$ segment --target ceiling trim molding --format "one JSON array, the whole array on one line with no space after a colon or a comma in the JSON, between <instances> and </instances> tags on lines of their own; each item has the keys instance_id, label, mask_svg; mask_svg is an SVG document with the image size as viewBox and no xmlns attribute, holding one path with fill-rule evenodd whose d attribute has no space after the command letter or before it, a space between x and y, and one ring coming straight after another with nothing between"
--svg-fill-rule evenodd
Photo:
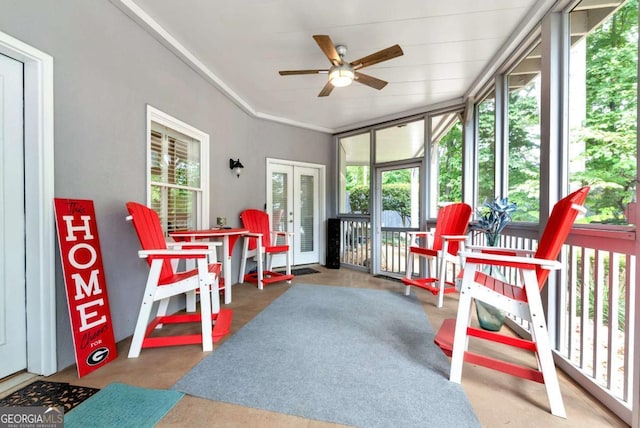
<instances>
[{"instance_id":1,"label":"ceiling trim molding","mask_svg":"<svg viewBox=\"0 0 640 428\"><path fill-rule=\"evenodd\" d=\"M254 109L241 97L227 85L193 54L149 15L132 0L110 0L114 5L155 38L181 60L222 93L241 109L246 113L253 117L320 132L332 134L336 132L334 129L322 127L306 123L295 121L285 118L259 112Z\"/></svg>"}]
</instances>

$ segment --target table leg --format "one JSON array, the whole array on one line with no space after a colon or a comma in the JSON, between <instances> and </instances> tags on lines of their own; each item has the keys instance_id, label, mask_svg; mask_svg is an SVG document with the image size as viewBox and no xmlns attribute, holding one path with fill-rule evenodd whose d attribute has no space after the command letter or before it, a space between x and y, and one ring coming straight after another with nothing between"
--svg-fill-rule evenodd
<instances>
[{"instance_id":1,"label":"table leg","mask_svg":"<svg viewBox=\"0 0 640 428\"><path fill-rule=\"evenodd\" d=\"M196 312L196 290L191 290L186 293L186 312ZM185 270L192 270L196 268L195 259L187 259L185 266ZM186 242L191 242L191 239L187 239Z\"/></svg>"},{"instance_id":2,"label":"table leg","mask_svg":"<svg viewBox=\"0 0 640 428\"><path fill-rule=\"evenodd\" d=\"M231 275L231 257L229 249L229 236L224 234L223 241L223 264L224 288L224 304L231 304L232 273Z\"/></svg>"}]
</instances>

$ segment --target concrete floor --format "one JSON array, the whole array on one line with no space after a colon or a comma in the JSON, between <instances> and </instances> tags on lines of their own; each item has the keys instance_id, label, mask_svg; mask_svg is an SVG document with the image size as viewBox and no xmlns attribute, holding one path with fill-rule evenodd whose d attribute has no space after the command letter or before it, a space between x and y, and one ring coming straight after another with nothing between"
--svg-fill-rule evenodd
<instances>
[{"instance_id":1,"label":"concrete floor","mask_svg":"<svg viewBox=\"0 0 640 428\"><path fill-rule=\"evenodd\" d=\"M561 419L550 414L544 386L480 367L465 364L462 385L483 427L623 427L628 426L561 372L559 376L568 419ZM139 359L127 359L129 339L118 343L119 356L116 360L79 380L74 365L46 379L53 381L64 382L91 387L102 388L112 382L119 382L142 387L168 389L188 371L210 353L203 353L200 347L194 345L143 350ZM200 427L334 427L339 425L225 403L186 396L160 422L159 427L179 426ZM225 306L234 310L232 335L290 287L285 282L267 286L261 292L252 284L239 284L233 287L233 303ZM404 287L398 282L374 277L368 274L344 268L338 270L326 269L321 266L311 266L321 273L295 277L294 283L303 283L393 290L402 293ZM415 290L434 329L438 329L443 319L454 318L457 305L457 295L446 295L444 308L436 308L436 297L423 290ZM436 406L439 400L448 400L446 396L436 397L416 397L414 406ZM516 362L536 363L529 354L509 350L509 358ZM15 387L1 394L3 397L19 387Z\"/></svg>"}]
</instances>

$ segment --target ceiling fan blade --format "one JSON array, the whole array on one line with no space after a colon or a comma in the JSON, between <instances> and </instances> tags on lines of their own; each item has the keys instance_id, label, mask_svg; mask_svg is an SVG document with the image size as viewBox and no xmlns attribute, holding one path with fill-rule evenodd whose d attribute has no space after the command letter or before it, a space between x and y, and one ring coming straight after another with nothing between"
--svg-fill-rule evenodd
<instances>
[{"instance_id":1,"label":"ceiling fan blade","mask_svg":"<svg viewBox=\"0 0 640 428\"><path fill-rule=\"evenodd\" d=\"M318 97L325 97L329 95L333 89L335 87L330 83L332 82L328 81L319 94Z\"/></svg>"},{"instance_id":2,"label":"ceiling fan blade","mask_svg":"<svg viewBox=\"0 0 640 428\"><path fill-rule=\"evenodd\" d=\"M329 70L323 69L318 69L314 70L287 70L279 71L280 76L293 75L297 75L318 74L327 74Z\"/></svg>"},{"instance_id":3,"label":"ceiling fan blade","mask_svg":"<svg viewBox=\"0 0 640 428\"><path fill-rule=\"evenodd\" d=\"M342 65L342 60L339 55L335 48L334 43L328 35L314 35L313 38L332 64L335 65Z\"/></svg>"},{"instance_id":4,"label":"ceiling fan blade","mask_svg":"<svg viewBox=\"0 0 640 428\"><path fill-rule=\"evenodd\" d=\"M359 59L351 62L350 64L354 69L358 69L366 67L404 55L400 45L395 45Z\"/></svg>"},{"instance_id":5,"label":"ceiling fan blade","mask_svg":"<svg viewBox=\"0 0 640 428\"><path fill-rule=\"evenodd\" d=\"M380 90L386 86L388 82L359 72L355 72L355 80L358 82L376 89Z\"/></svg>"}]
</instances>

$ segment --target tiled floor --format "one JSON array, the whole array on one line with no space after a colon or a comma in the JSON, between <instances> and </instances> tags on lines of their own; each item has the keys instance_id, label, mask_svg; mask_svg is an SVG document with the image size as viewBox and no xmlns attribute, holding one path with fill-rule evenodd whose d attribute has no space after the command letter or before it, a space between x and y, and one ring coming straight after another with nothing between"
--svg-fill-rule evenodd
<instances>
[{"instance_id":1,"label":"tiled floor","mask_svg":"<svg viewBox=\"0 0 640 428\"><path fill-rule=\"evenodd\" d=\"M467 364L464 369L462 385L482 425L486 427L625 427L624 423L560 372L561 388L568 416L566 420L550 415L543 385ZM143 350L139 359L127 359L129 339L118 344L119 357L116 361L78 380L74 366L48 378L53 381L68 382L79 385L101 388L113 381L149 388L169 388L192 367L206 356L197 345ZM178 426L201 427L328 427L337 425L298 417L186 396L161 420L160 427ZM264 291L260 291L251 284L240 284L233 287L233 301L228 307L234 310L232 335L289 287L285 282L266 286ZM403 287L397 282L373 277L367 274L347 269L332 270L313 265L320 273L296 277L294 283L304 283L394 290L401 294ZM443 319L455 316L457 296L445 296L445 305L441 310L435 307L435 297L421 290L416 290L433 327L436 331ZM439 401L449 399L445 396L433 397L417 397L411 405L422 406L437 406ZM528 355L512 354L514 361L527 361L533 364L533 358Z\"/></svg>"}]
</instances>

